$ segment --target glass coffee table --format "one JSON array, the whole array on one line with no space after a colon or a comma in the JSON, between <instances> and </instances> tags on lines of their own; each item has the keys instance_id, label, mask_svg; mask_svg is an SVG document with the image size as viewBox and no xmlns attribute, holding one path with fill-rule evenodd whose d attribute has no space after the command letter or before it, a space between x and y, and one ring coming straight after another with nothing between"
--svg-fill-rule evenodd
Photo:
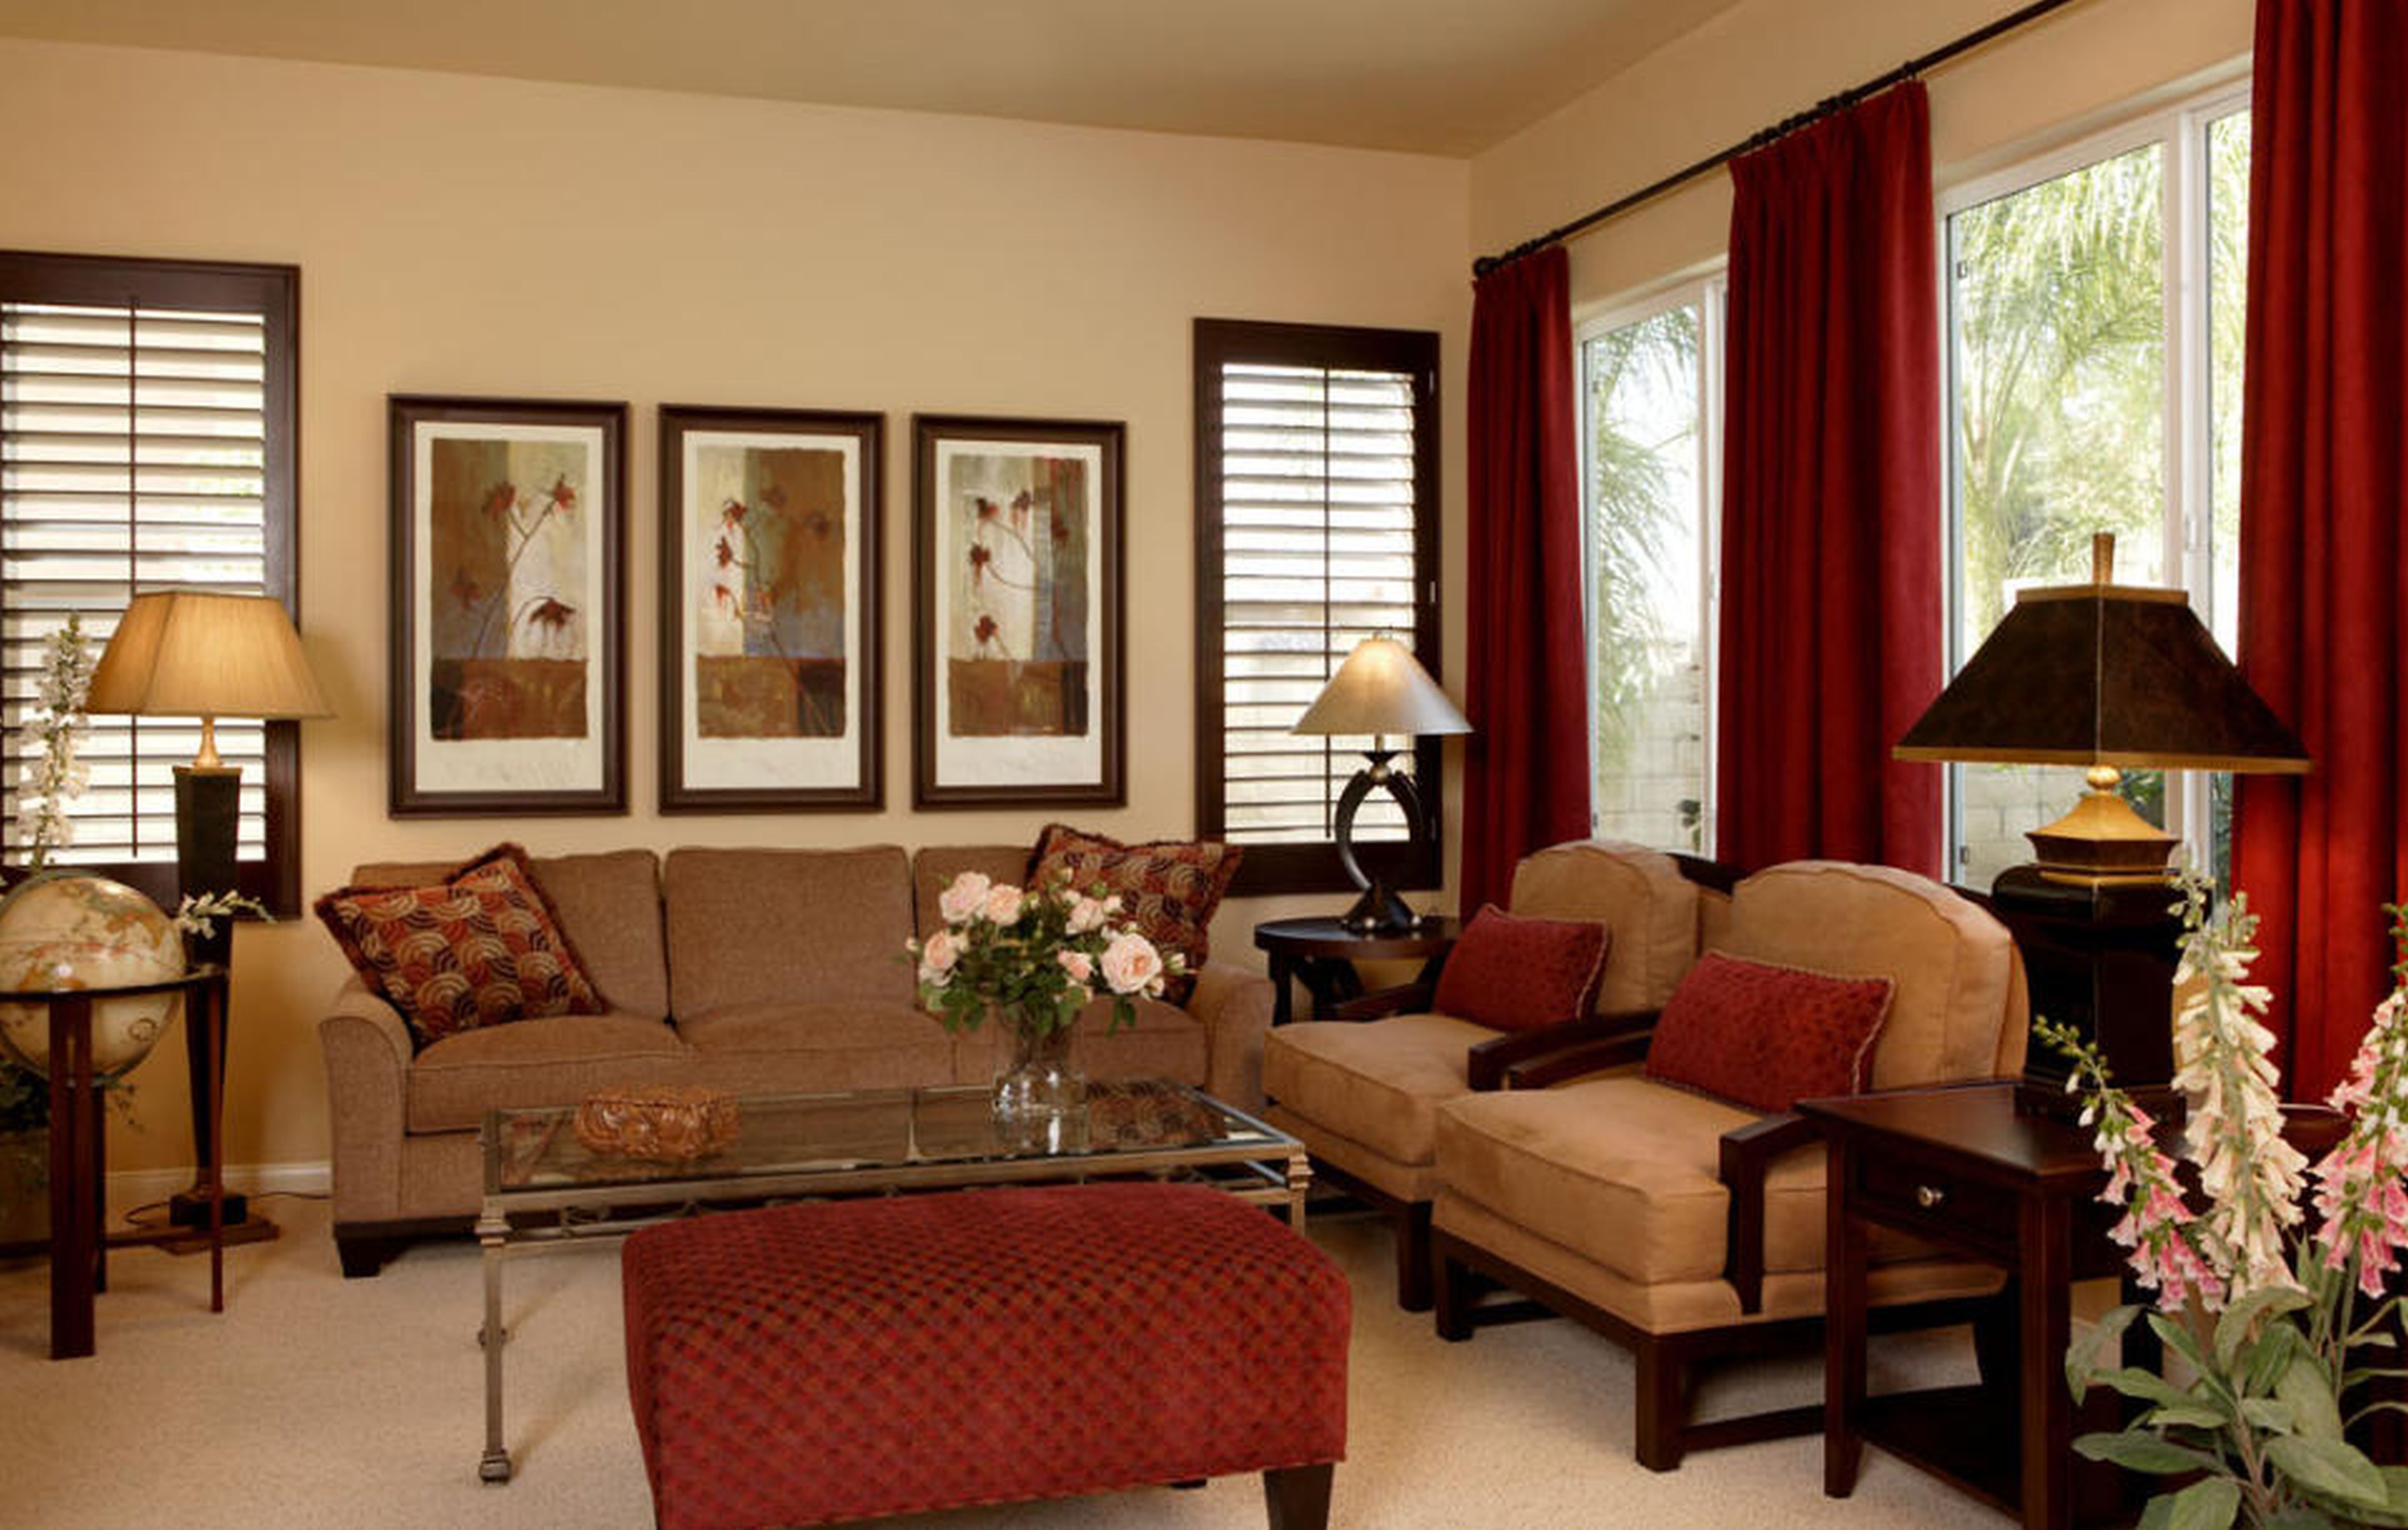
<instances>
[{"instance_id":1,"label":"glass coffee table","mask_svg":"<svg viewBox=\"0 0 2408 1530\"><path fill-rule=\"evenodd\" d=\"M638 1228L708 1208L824 1197L1134 1177L1211 1183L1248 1201L1283 1208L1292 1225L1302 1227L1310 1173L1306 1151L1297 1139L1192 1087L1164 1080L1091 1081L1086 1108L1046 1140L1007 1140L998 1131L983 1084L738 1098L737 1138L721 1151L687 1162L659 1163L594 1153L575 1135L575 1107L491 1110L482 1129L484 1192L476 1231L483 1251L486 1439L479 1475L486 1482L508 1482L512 1466L503 1439L502 1270L506 1258L582 1241L622 1238Z\"/></svg>"}]
</instances>

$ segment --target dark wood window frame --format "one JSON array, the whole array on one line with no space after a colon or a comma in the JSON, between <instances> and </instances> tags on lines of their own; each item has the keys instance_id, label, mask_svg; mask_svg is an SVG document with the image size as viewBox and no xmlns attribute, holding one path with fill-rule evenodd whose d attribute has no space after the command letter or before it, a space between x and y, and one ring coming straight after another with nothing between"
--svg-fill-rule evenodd
<instances>
[{"instance_id":1,"label":"dark wood window frame","mask_svg":"<svg viewBox=\"0 0 2408 1530\"><path fill-rule=\"evenodd\" d=\"M297 618L298 267L291 265L0 251L0 301L253 314L263 321L263 586ZM297 722L275 720L265 724L264 858L239 863L239 889L282 918L297 914L299 904L300 794ZM170 908L177 897L175 863L171 860L72 864L126 882ZM0 379L0 405L6 404L6 379Z\"/></svg>"},{"instance_id":2,"label":"dark wood window frame","mask_svg":"<svg viewBox=\"0 0 2408 1530\"><path fill-rule=\"evenodd\" d=\"M1198 837L1223 837L1226 756L1224 743L1225 659L1222 368L1245 363L1401 373L1414 379L1414 621L1408 639L1425 668L1441 679L1439 336L1435 332L1198 318L1194 326L1195 472L1197 607L1196 636L1197 819ZM1412 767L1427 814L1425 836L1415 842L1358 840L1355 850L1366 869L1402 888L1431 889L1442 884L1442 752L1440 739L1424 737L1413 744ZM1331 840L1245 844L1242 865L1230 892L1239 895L1352 891Z\"/></svg>"}]
</instances>

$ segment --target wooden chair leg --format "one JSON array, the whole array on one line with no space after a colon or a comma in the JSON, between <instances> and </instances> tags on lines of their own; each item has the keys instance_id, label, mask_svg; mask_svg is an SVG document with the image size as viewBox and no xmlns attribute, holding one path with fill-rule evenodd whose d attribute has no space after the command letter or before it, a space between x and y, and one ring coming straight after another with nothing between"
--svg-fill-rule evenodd
<instances>
[{"instance_id":1,"label":"wooden chair leg","mask_svg":"<svg viewBox=\"0 0 2408 1530\"><path fill-rule=\"evenodd\" d=\"M1473 1274L1468 1267L1441 1254L1435 1259L1435 1328L1440 1338L1453 1343L1469 1340L1474 1331L1473 1308L1478 1298Z\"/></svg>"},{"instance_id":2,"label":"wooden chair leg","mask_svg":"<svg viewBox=\"0 0 2408 1530\"><path fill-rule=\"evenodd\" d=\"M1335 1465L1325 1463L1318 1465L1271 1469L1263 1474L1268 1530L1326 1530Z\"/></svg>"},{"instance_id":3,"label":"wooden chair leg","mask_svg":"<svg viewBox=\"0 0 2408 1530\"><path fill-rule=\"evenodd\" d=\"M1682 1461L1684 1411L1683 1361L1672 1346L1654 1337L1642 1337L1635 1349L1636 1375L1636 1456L1642 1467L1665 1473L1678 1468Z\"/></svg>"},{"instance_id":4,"label":"wooden chair leg","mask_svg":"<svg viewBox=\"0 0 2408 1530\"><path fill-rule=\"evenodd\" d=\"M1401 1309L1411 1312L1429 1311L1433 1304L1431 1261L1431 1205L1428 1201L1405 1204L1395 1216L1398 1302Z\"/></svg>"}]
</instances>

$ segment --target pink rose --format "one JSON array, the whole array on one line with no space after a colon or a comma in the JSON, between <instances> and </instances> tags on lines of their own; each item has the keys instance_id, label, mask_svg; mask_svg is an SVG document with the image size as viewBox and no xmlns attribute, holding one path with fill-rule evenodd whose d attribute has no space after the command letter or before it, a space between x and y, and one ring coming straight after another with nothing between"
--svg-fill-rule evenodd
<instances>
[{"instance_id":1,"label":"pink rose","mask_svg":"<svg viewBox=\"0 0 2408 1530\"><path fill-rule=\"evenodd\" d=\"M950 931L941 930L929 937L923 946L920 971L921 981L939 984L952 971L959 959L960 951L959 944Z\"/></svg>"},{"instance_id":2,"label":"pink rose","mask_svg":"<svg viewBox=\"0 0 2408 1530\"><path fill-rule=\"evenodd\" d=\"M994 884L986 889L981 911L986 919L999 925L1011 923L1020 917L1025 895L1020 888L1007 884Z\"/></svg>"},{"instance_id":3,"label":"pink rose","mask_svg":"<svg viewBox=\"0 0 2408 1530\"><path fill-rule=\"evenodd\" d=\"M1094 970L1094 963L1087 953L1076 951L1062 951L1057 953L1058 962L1075 982L1085 984L1091 980Z\"/></svg>"},{"instance_id":4,"label":"pink rose","mask_svg":"<svg viewBox=\"0 0 2408 1530\"><path fill-rule=\"evenodd\" d=\"M1108 916L1103 901L1088 896L1079 896L1072 903L1066 926L1070 934L1085 934L1100 928L1105 922Z\"/></svg>"},{"instance_id":5,"label":"pink rose","mask_svg":"<svg viewBox=\"0 0 2408 1530\"><path fill-rule=\"evenodd\" d=\"M991 878L975 871L966 871L958 876L939 895L939 912L948 923L959 924L968 920L979 910L992 887Z\"/></svg>"},{"instance_id":6,"label":"pink rose","mask_svg":"<svg viewBox=\"0 0 2408 1530\"><path fill-rule=\"evenodd\" d=\"M1112 939L1102 955L1102 968L1107 983L1114 994L1125 994L1160 992L1164 968L1162 958L1153 944L1142 936L1125 932Z\"/></svg>"}]
</instances>

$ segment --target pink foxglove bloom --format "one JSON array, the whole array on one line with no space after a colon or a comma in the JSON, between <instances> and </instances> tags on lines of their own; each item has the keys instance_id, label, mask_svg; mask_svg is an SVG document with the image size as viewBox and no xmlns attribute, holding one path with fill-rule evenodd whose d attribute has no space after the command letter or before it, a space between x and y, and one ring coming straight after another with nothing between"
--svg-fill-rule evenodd
<instances>
[{"instance_id":1,"label":"pink foxglove bloom","mask_svg":"<svg viewBox=\"0 0 2408 1530\"><path fill-rule=\"evenodd\" d=\"M2345 1080L2329 1097L2335 1107L2355 1112L2350 1132L2315 1168L2319 1227L2315 1244L2326 1268L2342 1271L2357 1256L2358 1288L2371 1298L2383 1295L2386 1275L2399 1267L2399 1251L2408 1247L2408 1188L2403 1188L2403 1173L2408 1173L2408 1130L2401 1119L2403 1094L2408 1094L2408 1023L2403 1023L2403 994L2397 990L2375 1008L2370 1027Z\"/></svg>"}]
</instances>

